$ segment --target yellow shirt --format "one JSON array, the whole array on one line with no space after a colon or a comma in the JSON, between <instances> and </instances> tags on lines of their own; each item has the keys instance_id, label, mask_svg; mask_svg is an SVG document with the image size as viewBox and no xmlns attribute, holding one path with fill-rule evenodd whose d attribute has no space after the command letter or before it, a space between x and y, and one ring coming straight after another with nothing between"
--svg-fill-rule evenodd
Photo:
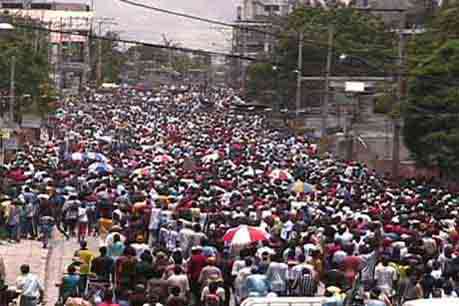
<instances>
[{"instance_id":1,"label":"yellow shirt","mask_svg":"<svg viewBox=\"0 0 459 306\"><path fill-rule=\"evenodd\" d=\"M81 264L80 267L80 275L86 275L90 273L91 269L91 265L92 261L95 257L95 256L91 251L87 250L79 250L78 253L78 255L80 259Z\"/></svg>"}]
</instances>

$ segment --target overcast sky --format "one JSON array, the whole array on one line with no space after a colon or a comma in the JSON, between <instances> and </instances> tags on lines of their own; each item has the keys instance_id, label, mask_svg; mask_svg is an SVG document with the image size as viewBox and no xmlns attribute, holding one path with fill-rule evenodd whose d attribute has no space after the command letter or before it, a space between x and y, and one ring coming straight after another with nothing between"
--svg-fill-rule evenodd
<instances>
[{"instance_id":1,"label":"overcast sky","mask_svg":"<svg viewBox=\"0 0 459 306\"><path fill-rule=\"evenodd\" d=\"M160 13L140 8L133 7L117 0L94 0L97 16L110 17L115 18L119 25L112 28L121 31L122 38L139 40L149 42L154 42L158 43L162 42L162 34L164 33L168 38L180 43L184 47L205 49L223 51L228 50L231 37L230 35L231 31L227 28ZM236 16L236 8L240 0L133 0L140 3L149 4L158 7L214 19L228 21L233 21ZM65 0L68 2L78 2L78 0Z\"/></svg>"}]
</instances>

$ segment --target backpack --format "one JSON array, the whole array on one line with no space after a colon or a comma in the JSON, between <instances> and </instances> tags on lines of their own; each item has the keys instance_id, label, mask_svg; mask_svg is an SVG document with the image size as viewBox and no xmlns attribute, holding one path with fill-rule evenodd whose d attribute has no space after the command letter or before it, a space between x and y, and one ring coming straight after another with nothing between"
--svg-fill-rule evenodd
<instances>
[{"instance_id":1,"label":"backpack","mask_svg":"<svg viewBox=\"0 0 459 306\"><path fill-rule=\"evenodd\" d=\"M221 299L219 298L221 297L216 294L209 294L205 297L204 306L220 306Z\"/></svg>"}]
</instances>

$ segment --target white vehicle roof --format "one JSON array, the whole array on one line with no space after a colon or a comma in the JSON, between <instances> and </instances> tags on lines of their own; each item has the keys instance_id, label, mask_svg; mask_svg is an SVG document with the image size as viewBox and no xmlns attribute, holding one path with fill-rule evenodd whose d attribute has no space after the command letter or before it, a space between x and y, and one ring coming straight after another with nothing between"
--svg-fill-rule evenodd
<instances>
[{"instance_id":1,"label":"white vehicle roof","mask_svg":"<svg viewBox=\"0 0 459 306\"><path fill-rule=\"evenodd\" d=\"M422 299L405 302L403 306L459 306L459 298L434 298L430 299Z\"/></svg>"},{"instance_id":2,"label":"white vehicle roof","mask_svg":"<svg viewBox=\"0 0 459 306\"><path fill-rule=\"evenodd\" d=\"M267 297L265 298L248 298L242 302L241 306L322 306L326 302L330 300L329 298L325 297Z\"/></svg>"}]
</instances>

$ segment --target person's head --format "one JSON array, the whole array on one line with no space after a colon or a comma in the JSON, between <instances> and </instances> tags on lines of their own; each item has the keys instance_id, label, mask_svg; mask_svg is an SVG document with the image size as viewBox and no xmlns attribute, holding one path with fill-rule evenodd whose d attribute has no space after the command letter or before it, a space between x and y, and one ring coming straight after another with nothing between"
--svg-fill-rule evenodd
<instances>
[{"instance_id":1,"label":"person's head","mask_svg":"<svg viewBox=\"0 0 459 306\"><path fill-rule=\"evenodd\" d=\"M202 253L202 247L198 246L197 247L193 247L191 252L193 256L194 255L197 255Z\"/></svg>"},{"instance_id":2,"label":"person's head","mask_svg":"<svg viewBox=\"0 0 459 306\"><path fill-rule=\"evenodd\" d=\"M83 250L87 249L87 242L85 241L81 241L80 244L80 248Z\"/></svg>"},{"instance_id":3,"label":"person's head","mask_svg":"<svg viewBox=\"0 0 459 306\"><path fill-rule=\"evenodd\" d=\"M20 266L20 267L21 274L25 274L23 275L30 273L30 266L26 264L24 264Z\"/></svg>"},{"instance_id":4,"label":"person's head","mask_svg":"<svg viewBox=\"0 0 459 306\"><path fill-rule=\"evenodd\" d=\"M107 248L104 246L103 246L99 248L99 252L101 256L106 256L107 254Z\"/></svg>"},{"instance_id":5,"label":"person's head","mask_svg":"<svg viewBox=\"0 0 459 306\"><path fill-rule=\"evenodd\" d=\"M207 265L211 266L215 266L216 264L216 258L214 257L211 257L207 258Z\"/></svg>"},{"instance_id":6,"label":"person's head","mask_svg":"<svg viewBox=\"0 0 459 306\"><path fill-rule=\"evenodd\" d=\"M76 269L74 265L69 265L67 268L67 273L70 274L74 274L76 273Z\"/></svg>"},{"instance_id":7,"label":"person's head","mask_svg":"<svg viewBox=\"0 0 459 306\"><path fill-rule=\"evenodd\" d=\"M172 255L172 259L174 260L174 263L179 265L183 263L183 256L181 252L182 251L174 251Z\"/></svg>"},{"instance_id":8,"label":"person's head","mask_svg":"<svg viewBox=\"0 0 459 306\"><path fill-rule=\"evenodd\" d=\"M121 240L121 238L119 234L115 234L113 237L113 241L116 242L122 241Z\"/></svg>"},{"instance_id":9,"label":"person's head","mask_svg":"<svg viewBox=\"0 0 459 306\"><path fill-rule=\"evenodd\" d=\"M387 256L383 256L381 260L382 265L385 267L387 267L389 264L389 258Z\"/></svg>"}]
</instances>

